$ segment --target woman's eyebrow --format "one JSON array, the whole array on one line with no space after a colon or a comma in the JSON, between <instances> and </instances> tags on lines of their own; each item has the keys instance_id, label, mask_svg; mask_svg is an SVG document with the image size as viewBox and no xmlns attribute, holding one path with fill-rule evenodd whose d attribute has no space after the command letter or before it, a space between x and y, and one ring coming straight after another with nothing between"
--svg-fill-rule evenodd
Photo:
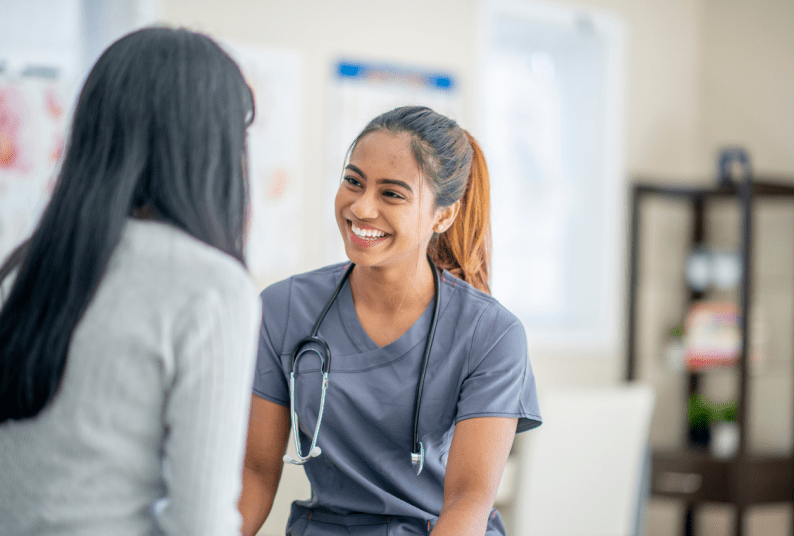
<instances>
[{"instance_id":1,"label":"woman's eyebrow","mask_svg":"<svg viewBox=\"0 0 794 536\"><path fill-rule=\"evenodd\" d=\"M412 194L414 193L410 185L403 181L398 180L394 179L378 179L376 182L379 184L391 184L403 187L407 190ZM368 180L366 175L361 169L356 166L352 164L347 164L345 169L350 169L362 177L365 181Z\"/></svg>"},{"instance_id":2,"label":"woman's eyebrow","mask_svg":"<svg viewBox=\"0 0 794 536\"><path fill-rule=\"evenodd\" d=\"M346 169L350 169L352 170L366 180L368 179L362 170L356 166L352 164L348 164L347 166L346 164Z\"/></svg>"},{"instance_id":3,"label":"woman's eyebrow","mask_svg":"<svg viewBox=\"0 0 794 536\"><path fill-rule=\"evenodd\" d=\"M391 184L403 187L407 190L412 194L414 193L412 189L406 182L398 180L392 179L380 179L376 181L379 184Z\"/></svg>"}]
</instances>

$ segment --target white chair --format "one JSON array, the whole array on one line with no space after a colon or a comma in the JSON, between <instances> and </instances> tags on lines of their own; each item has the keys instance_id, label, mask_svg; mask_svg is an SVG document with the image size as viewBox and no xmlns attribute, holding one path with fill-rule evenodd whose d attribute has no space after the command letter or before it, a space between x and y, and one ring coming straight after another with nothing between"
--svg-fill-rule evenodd
<instances>
[{"instance_id":1,"label":"white chair","mask_svg":"<svg viewBox=\"0 0 794 536\"><path fill-rule=\"evenodd\" d=\"M548 389L540 394L540 408L544 423L539 428L526 434L518 453L518 467L516 476L515 527L514 536L641 536L644 505L649 492L650 468L649 431L655 397L653 389L647 385L633 383L607 388Z\"/></svg>"}]
</instances>

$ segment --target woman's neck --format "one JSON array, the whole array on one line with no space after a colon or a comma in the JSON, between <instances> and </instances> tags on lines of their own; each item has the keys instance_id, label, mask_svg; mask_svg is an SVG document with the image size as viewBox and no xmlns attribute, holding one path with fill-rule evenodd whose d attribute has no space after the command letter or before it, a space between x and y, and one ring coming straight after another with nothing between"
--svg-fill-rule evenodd
<instances>
[{"instance_id":1,"label":"woman's neck","mask_svg":"<svg viewBox=\"0 0 794 536\"><path fill-rule=\"evenodd\" d=\"M434 278L431 267L426 257L422 256L418 261L390 267L369 267L356 265L350 277L350 282L354 303L359 310L359 307L377 314L396 315L407 311L424 310L433 298L435 291Z\"/></svg>"}]
</instances>

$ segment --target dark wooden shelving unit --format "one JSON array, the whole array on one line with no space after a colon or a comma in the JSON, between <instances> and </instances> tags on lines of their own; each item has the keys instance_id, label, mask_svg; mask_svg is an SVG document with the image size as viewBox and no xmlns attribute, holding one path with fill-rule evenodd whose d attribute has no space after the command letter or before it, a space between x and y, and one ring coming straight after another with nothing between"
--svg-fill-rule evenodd
<instances>
[{"instance_id":1,"label":"dark wooden shelving unit","mask_svg":"<svg viewBox=\"0 0 794 536\"><path fill-rule=\"evenodd\" d=\"M653 496L679 499L685 506L680 533L690 536L694 534L693 523L698 505L709 502L733 505L736 513L733 525L733 535L743 536L745 511L753 505L788 502L794 506L794 453L760 456L749 453L747 439L749 376L748 339L752 290L753 218L754 200L761 198L789 198L794 204L794 178L753 177L748 174L737 184L709 187L668 186L642 181L633 186L631 197L631 214L627 334L627 357L625 377L628 382L637 378L637 358L636 354L639 245L643 201L649 198L664 198L688 204L694 215L691 242L693 249L706 244L705 225L710 203L715 200L736 199L741 209L741 247L743 268L740 290L740 314L741 346L737 365L739 377L737 422L739 429L739 445L737 454L729 459L716 458L693 445L687 433L687 445L677 450L652 452L651 492ZM686 399L699 391L701 375L709 372L688 372ZM702 299L705 293L690 291L690 302ZM790 532L794 536L794 513Z\"/></svg>"}]
</instances>

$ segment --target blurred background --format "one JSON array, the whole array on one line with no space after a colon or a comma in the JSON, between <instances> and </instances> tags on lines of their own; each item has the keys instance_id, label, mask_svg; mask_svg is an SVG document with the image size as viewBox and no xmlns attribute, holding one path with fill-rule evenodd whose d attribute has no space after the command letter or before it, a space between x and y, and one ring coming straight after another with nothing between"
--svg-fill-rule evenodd
<instances>
[{"instance_id":1,"label":"blurred background","mask_svg":"<svg viewBox=\"0 0 794 536\"><path fill-rule=\"evenodd\" d=\"M794 194L794 1L783 0L290 0L0 0L0 259L32 231L52 187L76 95L90 67L107 45L132 29L151 24L182 26L210 34L238 61L257 97L257 117L249 132L253 208L248 248L249 266L260 289L284 277L345 259L331 208L347 149L357 132L376 114L402 104L425 104L454 118L482 143L492 176L493 295L523 319L546 422L539 430L518 438L497 501L513 534L791 534L794 530L791 507L794 488ZM575 501L581 471L563 471L544 483L535 455L544 452L532 435L576 446L593 455L593 464L615 470L588 485L584 507ZM586 421L598 395L620 390L629 378L651 388L656 401L630 423L608 409ZM576 519L589 531L532 530L532 498L552 488L561 496L557 511ZM282 534L290 501L308 496L308 484L300 468L287 466L273 513L260 534ZM742 181L749 178L760 186L752 206L750 242L742 240ZM614 465L626 429L636 430L640 446ZM743 331L742 287L751 274L749 328ZM610 500L629 513L629 521L597 519L596 512L617 511ZM618 477L626 473L631 484L619 490ZM632 241L631 219L640 222Z\"/></svg>"}]
</instances>

